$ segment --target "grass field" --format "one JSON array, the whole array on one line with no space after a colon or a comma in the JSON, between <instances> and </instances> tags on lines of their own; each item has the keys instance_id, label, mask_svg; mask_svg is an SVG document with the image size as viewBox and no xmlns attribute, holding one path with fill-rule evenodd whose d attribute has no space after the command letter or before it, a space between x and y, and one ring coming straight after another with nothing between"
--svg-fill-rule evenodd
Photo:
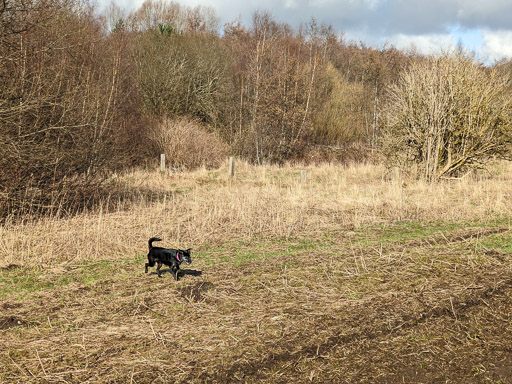
<instances>
[{"instance_id":1,"label":"grass field","mask_svg":"<svg viewBox=\"0 0 512 384\"><path fill-rule=\"evenodd\" d=\"M390 180L383 168L373 165L307 167L307 181L300 182L300 167L255 167L238 163L235 180L228 180L226 168L165 175L140 171L118 176L111 183L124 191L95 211L68 218L29 219L0 227L0 383L366 383L512 383L512 164L498 163L489 171L461 180L449 180L434 185L412 180ZM162 237L162 246L192 247L193 263L178 283L167 272L159 279L155 273L143 274L148 240L152 236Z\"/></svg>"}]
</instances>

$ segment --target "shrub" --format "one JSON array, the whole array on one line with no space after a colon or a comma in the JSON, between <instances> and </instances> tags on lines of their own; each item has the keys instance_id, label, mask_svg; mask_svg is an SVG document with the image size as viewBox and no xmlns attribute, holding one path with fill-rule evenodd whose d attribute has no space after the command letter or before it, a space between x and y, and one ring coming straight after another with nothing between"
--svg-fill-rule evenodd
<instances>
[{"instance_id":1,"label":"shrub","mask_svg":"<svg viewBox=\"0 0 512 384\"><path fill-rule=\"evenodd\" d=\"M453 52L415 62L407 71L402 73L397 84L391 87L389 94L389 102L384 110L385 128L383 147L385 155L390 162L406 167L415 164L427 180L432 181L448 177L457 177L475 168L482 167L489 161L495 158L510 158L512 138L512 101L507 90L508 79L494 69L481 66L469 56L460 52Z\"/></svg>"},{"instance_id":2,"label":"shrub","mask_svg":"<svg viewBox=\"0 0 512 384\"><path fill-rule=\"evenodd\" d=\"M214 168L219 167L226 158L228 151L228 147L223 142L219 140L215 134L209 132L201 125L198 122L183 118L178 119L165 119L155 126L151 133L150 139L158 153L164 153L169 164L175 168L181 168L192 169L204 166L208 168Z\"/></svg>"}]
</instances>

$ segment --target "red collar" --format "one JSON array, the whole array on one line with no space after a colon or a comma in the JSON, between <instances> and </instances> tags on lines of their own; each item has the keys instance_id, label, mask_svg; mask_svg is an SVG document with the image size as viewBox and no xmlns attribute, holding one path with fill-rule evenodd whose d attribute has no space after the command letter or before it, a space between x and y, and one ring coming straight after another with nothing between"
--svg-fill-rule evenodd
<instances>
[{"instance_id":1,"label":"red collar","mask_svg":"<svg viewBox=\"0 0 512 384\"><path fill-rule=\"evenodd\" d=\"M179 262L181 262L180 258L179 257L179 251L177 251L176 257Z\"/></svg>"}]
</instances>

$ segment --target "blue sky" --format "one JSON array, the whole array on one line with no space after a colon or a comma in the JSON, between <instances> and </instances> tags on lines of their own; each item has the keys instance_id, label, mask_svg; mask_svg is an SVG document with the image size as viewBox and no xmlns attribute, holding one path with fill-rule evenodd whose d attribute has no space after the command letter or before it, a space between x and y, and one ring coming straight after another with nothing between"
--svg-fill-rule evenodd
<instances>
[{"instance_id":1,"label":"blue sky","mask_svg":"<svg viewBox=\"0 0 512 384\"><path fill-rule=\"evenodd\" d=\"M338 31L343 32L346 39L363 42L368 45L379 47L387 43L402 48L414 47L424 53L432 53L455 45L460 42L467 48L475 52L481 60L491 62L505 58L512 58L512 0L318 0L177 0L180 4L190 6L207 6L215 8L221 24L240 18L246 25L250 23L252 13L256 10L269 11L276 20L288 23L294 27L308 21L313 17L319 22L330 24ZM117 0L117 4L128 11L140 6L144 0ZM112 0L96 0L101 8L105 8Z\"/></svg>"},{"instance_id":2,"label":"blue sky","mask_svg":"<svg viewBox=\"0 0 512 384\"><path fill-rule=\"evenodd\" d=\"M461 42L465 47L471 50L475 50L484 45L484 39L482 31L479 29L465 29L458 25L453 25L447 28L449 34L452 35L457 42Z\"/></svg>"}]
</instances>

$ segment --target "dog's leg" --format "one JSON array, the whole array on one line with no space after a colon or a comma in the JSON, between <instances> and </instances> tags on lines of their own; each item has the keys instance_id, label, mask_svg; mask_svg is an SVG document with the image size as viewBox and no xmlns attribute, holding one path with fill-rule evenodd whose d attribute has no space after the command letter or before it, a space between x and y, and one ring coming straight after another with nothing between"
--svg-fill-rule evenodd
<instances>
[{"instance_id":1,"label":"dog's leg","mask_svg":"<svg viewBox=\"0 0 512 384\"><path fill-rule=\"evenodd\" d=\"M174 265L169 269L171 269L171 273L172 273L176 281L178 281L178 267L175 265Z\"/></svg>"},{"instance_id":2,"label":"dog's leg","mask_svg":"<svg viewBox=\"0 0 512 384\"><path fill-rule=\"evenodd\" d=\"M158 276L161 277L161 273L160 269L162 265L162 263L160 262L158 262L157 271Z\"/></svg>"},{"instance_id":3,"label":"dog's leg","mask_svg":"<svg viewBox=\"0 0 512 384\"><path fill-rule=\"evenodd\" d=\"M145 273L148 273L148 267L154 267L155 263L155 261L151 254L148 254L148 261L145 265Z\"/></svg>"}]
</instances>

